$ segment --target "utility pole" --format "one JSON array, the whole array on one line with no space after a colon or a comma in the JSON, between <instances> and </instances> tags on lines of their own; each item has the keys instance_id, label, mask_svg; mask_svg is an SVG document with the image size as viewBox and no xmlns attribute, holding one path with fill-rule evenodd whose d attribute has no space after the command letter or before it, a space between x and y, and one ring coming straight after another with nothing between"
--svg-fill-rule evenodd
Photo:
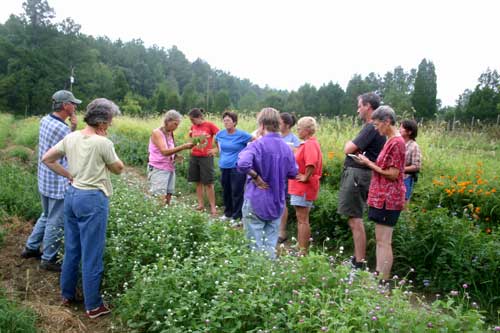
<instances>
[{"instance_id":1,"label":"utility pole","mask_svg":"<svg viewBox=\"0 0 500 333\"><path fill-rule=\"evenodd\" d=\"M70 84L70 91L72 91L72 86L74 82L74 66L71 66Z\"/></svg>"},{"instance_id":2,"label":"utility pole","mask_svg":"<svg viewBox=\"0 0 500 333\"><path fill-rule=\"evenodd\" d=\"M208 74L207 77L207 84L206 101L206 106L205 111L209 112L208 111L209 99L209 84L210 74Z\"/></svg>"}]
</instances>

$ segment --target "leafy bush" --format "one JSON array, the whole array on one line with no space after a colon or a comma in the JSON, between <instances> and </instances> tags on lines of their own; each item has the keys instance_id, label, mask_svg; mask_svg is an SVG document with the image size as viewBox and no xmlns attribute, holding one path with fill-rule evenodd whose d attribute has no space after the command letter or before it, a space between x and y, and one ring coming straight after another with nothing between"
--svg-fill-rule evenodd
<instances>
[{"instance_id":1,"label":"leafy bush","mask_svg":"<svg viewBox=\"0 0 500 333\"><path fill-rule=\"evenodd\" d=\"M410 292L396 289L389 298L385 289L378 286L377 280L367 272L353 273L348 265L342 264L342 253L330 256L314 252L304 258L285 256L274 262L270 261L261 254L250 251L241 232L227 227L222 223L205 223L204 216L185 206L179 205L163 208L120 181L115 181L116 189L112 203L106 254L106 293L115 295L115 312L124 331L137 332L200 332L217 331L234 332L266 330L307 332L330 331L341 332L374 330L399 332L404 331L423 331L432 326L435 330L457 330L480 331L483 326L481 316L474 310L469 311L459 305L458 300L415 307L409 301Z\"/></svg>"},{"instance_id":2,"label":"leafy bush","mask_svg":"<svg viewBox=\"0 0 500 333\"><path fill-rule=\"evenodd\" d=\"M200 250L198 244L207 240L208 236L203 215L193 210L185 208L181 205L169 207L159 207L155 200L145 199L144 194L138 191L129 191L123 181L115 179L115 193L112 198L108 228L108 234L106 252L106 270L105 287L110 292L120 292L124 283L129 283L134 269L156 262L162 257L174 257L178 260L198 254ZM121 255L126 251L126 256Z\"/></svg>"},{"instance_id":3,"label":"leafy bush","mask_svg":"<svg viewBox=\"0 0 500 333\"><path fill-rule=\"evenodd\" d=\"M34 219L41 213L41 205L38 192L36 170L28 170L14 164L5 164L4 162L0 162L0 205L8 214L18 216L27 219Z\"/></svg>"},{"instance_id":4,"label":"leafy bush","mask_svg":"<svg viewBox=\"0 0 500 333\"><path fill-rule=\"evenodd\" d=\"M31 311L18 305L17 304L6 299L0 289L0 332L19 333L24 333L37 332L36 325L36 318L35 314Z\"/></svg>"},{"instance_id":5,"label":"leafy bush","mask_svg":"<svg viewBox=\"0 0 500 333\"><path fill-rule=\"evenodd\" d=\"M403 214L395 229L393 242L396 274L404 275L412 268L414 269L413 278L419 288L429 292L446 292L460 290L465 283L467 287L465 291L473 299L479 302L482 307L490 311L494 318L500 305L500 297L497 292L500 288L500 264L498 260L500 256L500 235L496 229L490 234L484 233L468 219L449 216L447 209L441 208L426 212L418 211L407 212Z\"/></svg>"},{"instance_id":6,"label":"leafy bush","mask_svg":"<svg viewBox=\"0 0 500 333\"><path fill-rule=\"evenodd\" d=\"M17 159L21 162L25 163L29 162L32 158L35 158L33 151L26 147L20 146L15 146L6 150L5 156L8 158L13 158Z\"/></svg>"}]
</instances>

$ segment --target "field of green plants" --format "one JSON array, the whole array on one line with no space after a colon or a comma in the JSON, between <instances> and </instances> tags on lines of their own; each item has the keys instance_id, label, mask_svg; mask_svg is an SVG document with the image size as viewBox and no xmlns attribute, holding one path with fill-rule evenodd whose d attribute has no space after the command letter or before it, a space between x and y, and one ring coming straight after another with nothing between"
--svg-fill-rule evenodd
<instances>
[{"instance_id":1,"label":"field of green plants","mask_svg":"<svg viewBox=\"0 0 500 333\"><path fill-rule=\"evenodd\" d=\"M367 272L353 272L345 262L352 253L352 240L345 220L336 214L337 194L343 161L342 146L360 130L351 118L321 119L317 135L324 154L324 172L320 195L311 214L311 227L314 239L311 254L303 259L284 254L274 263L249 250L242 232L223 223L208 220L208 216L194 211L186 197L192 190L185 180L187 161L178 166L176 209L160 207L143 192L144 178L129 174L114 178L115 193L112 197L107 241L103 290L108 301L114 305L113 330L135 332L429 332L459 331L476 332L499 330L500 280L500 207L498 169L500 128L490 127L478 132L463 131L451 132L435 123L422 127L417 141L423 150L424 164L411 205L402 215L395 229L393 243L395 259L393 271L396 286L390 291ZM0 113L0 218L16 215L27 220L35 218L40 211L36 187L36 149L39 118L17 119ZM161 125L161 118L143 119L120 117L114 120L110 132L118 154L126 164L144 173L147 160L147 146L151 130ZM374 266L374 227L367 222L369 266ZM177 145L186 141L190 124L186 117L176 132ZM237 127L249 131L255 130L255 116L242 116ZM222 128L221 119L213 118L214 122ZM296 232L291 221L290 234Z\"/></svg>"}]
</instances>

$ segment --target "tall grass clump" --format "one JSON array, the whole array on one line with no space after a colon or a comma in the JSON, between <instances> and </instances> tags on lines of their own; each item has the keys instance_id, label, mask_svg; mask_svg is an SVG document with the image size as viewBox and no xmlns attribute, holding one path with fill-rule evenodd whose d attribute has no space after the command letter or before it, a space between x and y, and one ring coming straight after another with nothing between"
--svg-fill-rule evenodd
<instances>
[{"instance_id":1,"label":"tall grass clump","mask_svg":"<svg viewBox=\"0 0 500 333\"><path fill-rule=\"evenodd\" d=\"M9 136L10 128L13 122L14 122L14 118L12 115L8 114L0 113L0 149L1 149L5 148L7 139Z\"/></svg>"},{"instance_id":2,"label":"tall grass clump","mask_svg":"<svg viewBox=\"0 0 500 333\"><path fill-rule=\"evenodd\" d=\"M37 332L36 325L36 316L33 311L26 308L20 306L14 302L8 300L5 296L2 290L0 288L0 332L17 333L33 333Z\"/></svg>"},{"instance_id":3,"label":"tall grass clump","mask_svg":"<svg viewBox=\"0 0 500 333\"><path fill-rule=\"evenodd\" d=\"M28 170L22 167L12 163L7 163L0 160L0 205L4 211L10 215L21 217L27 219L34 219L41 213L41 207L38 190L36 170Z\"/></svg>"},{"instance_id":4,"label":"tall grass clump","mask_svg":"<svg viewBox=\"0 0 500 333\"><path fill-rule=\"evenodd\" d=\"M20 120L16 122L13 131L13 143L17 145L21 145L33 149L37 146L38 142L39 131L39 127L40 117L31 117Z\"/></svg>"}]
</instances>

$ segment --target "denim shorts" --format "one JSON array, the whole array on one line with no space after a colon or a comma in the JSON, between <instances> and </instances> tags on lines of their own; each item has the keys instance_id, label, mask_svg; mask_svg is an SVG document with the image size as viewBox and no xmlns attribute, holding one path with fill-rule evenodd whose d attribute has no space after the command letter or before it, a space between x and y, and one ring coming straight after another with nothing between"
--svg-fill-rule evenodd
<instances>
[{"instance_id":1,"label":"denim shorts","mask_svg":"<svg viewBox=\"0 0 500 333\"><path fill-rule=\"evenodd\" d=\"M310 201L306 200L306 194L302 195L304 196L294 195L292 194L290 197L290 203L292 206L296 206L312 208L313 206L313 201Z\"/></svg>"}]
</instances>

